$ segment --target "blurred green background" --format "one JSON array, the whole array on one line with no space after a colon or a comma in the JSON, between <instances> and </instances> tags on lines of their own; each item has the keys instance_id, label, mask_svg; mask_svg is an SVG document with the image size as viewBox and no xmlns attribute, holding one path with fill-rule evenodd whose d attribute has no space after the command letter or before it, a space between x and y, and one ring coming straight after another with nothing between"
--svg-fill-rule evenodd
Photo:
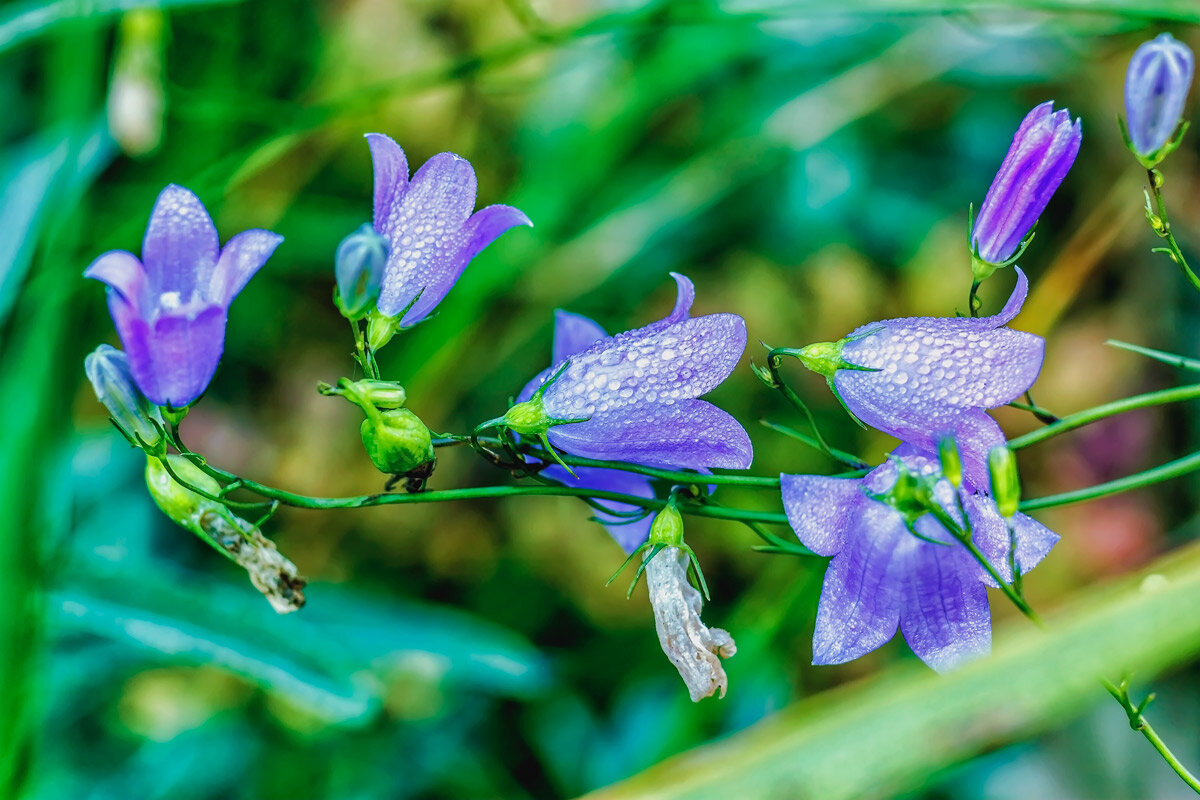
<instances>
[{"instance_id":1,"label":"blurred green background","mask_svg":"<svg viewBox=\"0 0 1200 800\"><path fill-rule=\"evenodd\" d=\"M713 593L704 618L737 638L727 698L694 705L659 648L644 593L603 586L624 556L577 500L534 498L327 513L282 511L266 531L312 581L304 611L278 618L235 568L156 511L142 486L143 460L112 430L83 377L82 357L99 343L116 341L99 286L79 274L104 249L138 250L155 194L170 181L198 192L225 239L250 226L275 229L287 240L233 306L223 367L184 427L191 445L222 467L300 492L327 495L373 492L383 483L360 449L356 410L313 389L351 371L349 331L330 303L334 247L370 215L371 169L363 132L393 135L415 167L443 149L468 157L479 173L480 203L511 202L533 218L479 256L433 318L381 353L383 373L408 386L411 406L436 430L462 431L494 415L549 358L553 307L585 313L616 332L662 317L673 301L672 269L695 279L698 313L737 311L750 325L748 358L711 398L746 422L756 447L755 474L834 470L834 464L755 421L802 422L748 370L761 340L779 346L835 339L869 319L964 310L970 278L964 243L968 203L980 203L1019 119L1047 98L1083 117L1084 147L1022 262L1035 286L1017 326L1050 338L1036 400L1060 414L1187 377L1102 344L1109 336L1196 356L1197 300L1154 246L1141 212L1143 177L1116 132L1125 64L1138 43L1164 30L1200 48L1200 5L1193 0L842 0L838 2L580 0L62 1L0 5L0 399L0 798L530 798L578 796L721 736L724 743L614 790L619 796L1021 798L1174 798L1188 795L1087 671L1131 667L1160 693L1151 717L1185 763L1200 764L1196 563L1195 479L1037 515L1064 539L1025 585L1035 607L1050 613L1052 634L1035 634L996 593L992 597L1002 655L951 678L932 677L899 640L845 667L810 667L812 627L824 561L753 553L754 534L731 522L688 520ZM1186 453L1200 442L1193 408L1125 415L1021 454L1027 495L1043 495L1111 479ZM1194 134L1164 169L1178 237L1193 256L1200 238L1200 138ZM891 444L850 424L818 377L789 372L834 444L878 460ZM468 452L444 452L433 488L506 481ZM1182 546L1168 590L1147 593L1141 577L1110 584ZM770 492L721 490L729 505L778 510ZM1003 273L984 288L986 307L998 309L1013 280ZM1012 436L1037 425L1028 415L1006 408L997 414Z\"/></svg>"}]
</instances>

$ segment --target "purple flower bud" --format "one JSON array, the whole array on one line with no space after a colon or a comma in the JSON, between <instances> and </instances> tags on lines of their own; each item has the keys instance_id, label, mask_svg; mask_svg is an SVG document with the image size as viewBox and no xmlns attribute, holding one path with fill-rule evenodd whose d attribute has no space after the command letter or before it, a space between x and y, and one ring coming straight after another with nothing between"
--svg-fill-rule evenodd
<instances>
[{"instance_id":1,"label":"purple flower bud","mask_svg":"<svg viewBox=\"0 0 1200 800\"><path fill-rule=\"evenodd\" d=\"M570 454L599 459L618 460L671 468L748 468L752 459L752 447L746 432L732 416L697 397L714 389L730 374L744 351L746 336L745 320L735 314L714 314L692 319L688 315L694 296L694 285L684 276L672 273L680 288L676 305L669 317L645 327L602 339L569 356L569 365L559 374L567 358L556 340L556 364L539 375L525 387L518 401L528 400L543 383L547 383L540 399L546 417L551 420L585 420L548 428L549 442ZM558 328L568 330L560 338L574 343L600 332L595 323L574 315L559 314Z\"/></svg>"},{"instance_id":2,"label":"purple flower bud","mask_svg":"<svg viewBox=\"0 0 1200 800\"><path fill-rule=\"evenodd\" d=\"M389 247L388 240L376 233L371 225L364 224L361 228L343 239L337 249L335 256L335 276L338 289L338 302L344 315L351 318L359 317L376 299L381 289L384 267L387 260Z\"/></svg>"},{"instance_id":3,"label":"purple flower bud","mask_svg":"<svg viewBox=\"0 0 1200 800\"><path fill-rule=\"evenodd\" d=\"M150 217L142 249L143 262L127 251L112 251L99 256L83 274L108 284L108 307L128 358L134 379L144 395L156 405L183 408L195 400L207 387L222 356L228 310L232 301L276 249L283 237L265 230L248 230L230 239L222 250L214 224L202 203L191 191L171 184L160 193Z\"/></svg>"},{"instance_id":4,"label":"purple flower bud","mask_svg":"<svg viewBox=\"0 0 1200 800\"><path fill-rule=\"evenodd\" d=\"M1005 327L1019 312L1028 291L1027 276L1017 267L1017 285L1003 310L997 316L976 318L911 317L870 323L859 328L839 342L814 345L819 357L810 363L802 349L800 357L809 368L825 374L846 408L862 422L929 452L936 452L943 437L953 435L960 454L964 480L975 488L988 486L987 455L991 448L1004 443L1004 435L985 410L1011 402L1030 388L1041 370L1045 343L1041 337ZM836 350L836 360L827 353L831 346Z\"/></svg>"},{"instance_id":5,"label":"purple flower bud","mask_svg":"<svg viewBox=\"0 0 1200 800\"><path fill-rule=\"evenodd\" d=\"M106 344L100 346L85 358L85 371L92 385L97 398L107 409L112 420L129 440L154 452L163 452L162 422L158 409L151 406L134 382L126 354Z\"/></svg>"},{"instance_id":6,"label":"purple flower bud","mask_svg":"<svg viewBox=\"0 0 1200 800\"><path fill-rule=\"evenodd\" d=\"M1166 144L1179 125L1194 72L1194 57L1190 49L1166 32L1139 47L1130 61L1125 81L1125 103L1128 135L1135 153L1144 158L1150 158Z\"/></svg>"},{"instance_id":7,"label":"purple flower bud","mask_svg":"<svg viewBox=\"0 0 1200 800\"><path fill-rule=\"evenodd\" d=\"M936 457L905 444L893 451L890 459L860 480L803 475L781 475L783 502L791 525L802 543L820 555L832 557L823 584L813 641L813 664L840 664L859 657L891 640L898 626L915 654L936 671L944 671L990 651L991 629L986 587L997 584L959 541L928 512L915 520L913 535L900 511L866 494L885 495L901 475L900 463L913 474L935 482L933 499L958 525L963 523L950 482L941 477ZM960 495L971 525L974 543L1006 582L1012 580L1008 556L1011 545L1008 526L989 495L964 491ZM1015 562L1023 575L1044 558L1059 536L1020 512L1012 518L1016 540Z\"/></svg>"},{"instance_id":8,"label":"purple flower bud","mask_svg":"<svg viewBox=\"0 0 1200 800\"><path fill-rule=\"evenodd\" d=\"M1022 122L975 218L971 239L982 261L992 265L1003 264L1016 256L1022 244L1074 162L1081 143L1081 131L1079 119L1072 124L1068 110L1053 111L1053 103L1049 101L1034 108Z\"/></svg>"},{"instance_id":9,"label":"purple flower bud","mask_svg":"<svg viewBox=\"0 0 1200 800\"><path fill-rule=\"evenodd\" d=\"M517 225L533 225L522 211L506 205L491 205L472 214L476 199L476 177L470 162L449 152L435 155L418 170L410 182L406 156L398 144L384 134L367 134L374 166L374 229L389 241L390 246L377 307L382 316L391 317L405 312L400 324L408 327L424 319L444 298L472 259L504 232Z\"/></svg>"}]
</instances>

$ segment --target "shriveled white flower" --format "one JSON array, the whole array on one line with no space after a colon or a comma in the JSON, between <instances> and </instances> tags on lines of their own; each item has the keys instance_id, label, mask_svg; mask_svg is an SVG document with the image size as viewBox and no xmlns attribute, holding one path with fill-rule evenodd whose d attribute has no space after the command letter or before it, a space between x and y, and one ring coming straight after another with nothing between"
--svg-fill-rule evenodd
<instances>
[{"instance_id":1,"label":"shriveled white flower","mask_svg":"<svg viewBox=\"0 0 1200 800\"><path fill-rule=\"evenodd\" d=\"M702 602L700 592L688 582L688 557L680 548L666 547L645 563L646 579L660 645L683 679L694 703L719 691L719 697L725 697L728 681L720 659L733 656L736 652L735 642L727 630L706 627L700 617Z\"/></svg>"}]
</instances>

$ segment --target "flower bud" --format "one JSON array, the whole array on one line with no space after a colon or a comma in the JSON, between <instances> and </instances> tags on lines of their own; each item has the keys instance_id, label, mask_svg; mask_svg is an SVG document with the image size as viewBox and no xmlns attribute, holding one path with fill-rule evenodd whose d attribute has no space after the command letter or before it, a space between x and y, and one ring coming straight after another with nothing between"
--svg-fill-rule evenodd
<instances>
[{"instance_id":1,"label":"flower bud","mask_svg":"<svg viewBox=\"0 0 1200 800\"><path fill-rule=\"evenodd\" d=\"M1020 499L1020 488L1016 462L1013 452L1007 446L1000 446L990 449L988 460L992 491L999 513L1005 518L1011 518L1017 513Z\"/></svg>"},{"instance_id":2,"label":"flower bud","mask_svg":"<svg viewBox=\"0 0 1200 800\"><path fill-rule=\"evenodd\" d=\"M127 355L123 352L108 345L101 345L85 358L85 371L92 385L97 398L106 408L117 427L134 443L149 451L159 453L164 452L161 419L157 407L152 406L134 382Z\"/></svg>"},{"instance_id":3,"label":"flower bud","mask_svg":"<svg viewBox=\"0 0 1200 800\"><path fill-rule=\"evenodd\" d=\"M383 348L400 330L401 317L389 317L374 309L368 314L367 335L367 343L372 350L377 351Z\"/></svg>"},{"instance_id":4,"label":"flower bud","mask_svg":"<svg viewBox=\"0 0 1200 800\"><path fill-rule=\"evenodd\" d=\"M435 457L431 433L421 420L410 410L401 408L369 413L360 428L363 443L372 462L382 472L394 475L403 475L423 481L433 470Z\"/></svg>"},{"instance_id":5,"label":"flower bud","mask_svg":"<svg viewBox=\"0 0 1200 800\"><path fill-rule=\"evenodd\" d=\"M673 501L658 512L653 521L649 533L648 542L651 546L658 545L669 547L680 547L683 543L684 525L682 516Z\"/></svg>"},{"instance_id":6,"label":"flower bud","mask_svg":"<svg viewBox=\"0 0 1200 800\"><path fill-rule=\"evenodd\" d=\"M939 441L939 457L942 474L956 490L960 487L962 482L962 463L954 436L947 436Z\"/></svg>"},{"instance_id":7,"label":"flower bud","mask_svg":"<svg viewBox=\"0 0 1200 800\"><path fill-rule=\"evenodd\" d=\"M341 311L346 317L357 318L372 306L379 294L389 248L387 239L377 233L370 224L364 224L358 230L344 238L337 248L335 260L335 274L338 291L338 300Z\"/></svg>"},{"instance_id":8,"label":"flower bud","mask_svg":"<svg viewBox=\"0 0 1200 800\"><path fill-rule=\"evenodd\" d=\"M161 142L164 125L165 97L163 71L163 13L161 9L144 8L130 10L122 16L118 31L112 75L106 103L106 114L109 130L113 138L125 153L135 157L147 154L155 150Z\"/></svg>"},{"instance_id":9,"label":"flower bud","mask_svg":"<svg viewBox=\"0 0 1200 800\"><path fill-rule=\"evenodd\" d=\"M1125 81L1125 105L1127 121L1127 133L1131 150L1149 167L1158 162L1164 154L1160 153L1180 124L1186 99L1194 73L1194 58L1190 49L1166 32L1139 47L1130 61Z\"/></svg>"},{"instance_id":10,"label":"flower bud","mask_svg":"<svg viewBox=\"0 0 1200 800\"><path fill-rule=\"evenodd\" d=\"M407 398L405 388L396 382L371 379L363 379L352 384L354 394L362 401L382 410L388 410L401 408L405 405Z\"/></svg>"},{"instance_id":11,"label":"flower bud","mask_svg":"<svg viewBox=\"0 0 1200 800\"><path fill-rule=\"evenodd\" d=\"M1081 143L1080 120L1072 122L1066 109L1053 111L1053 102L1046 102L1032 109L1022 122L975 218L971 234L972 252L977 255L972 266L977 282L990 274L988 268L1007 264L1017 257L1038 218L1073 164Z\"/></svg>"},{"instance_id":12,"label":"flower bud","mask_svg":"<svg viewBox=\"0 0 1200 800\"><path fill-rule=\"evenodd\" d=\"M306 601L302 592L306 582L292 562L278 552L277 547L253 525L232 513L228 507L177 482L159 457L152 456L147 459L146 481L150 494L160 509L177 524L195 534L247 571L251 583L268 601L277 613L289 613L302 607ZM216 496L221 488L218 482L189 460L178 454L165 457L172 471L183 481L205 493Z\"/></svg>"}]
</instances>

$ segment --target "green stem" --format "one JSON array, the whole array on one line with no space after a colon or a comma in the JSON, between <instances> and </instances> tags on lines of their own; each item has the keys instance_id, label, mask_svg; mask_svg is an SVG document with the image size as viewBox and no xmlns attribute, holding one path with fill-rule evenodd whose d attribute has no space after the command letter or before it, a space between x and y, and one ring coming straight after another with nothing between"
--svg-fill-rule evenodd
<instances>
[{"instance_id":1,"label":"green stem","mask_svg":"<svg viewBox=\"0 0 1200 800\"><path fill-rule=\"evenodd\" d=\"M862 460L844 451L832 448L825 440L818 427L814 416L804 401L783 379L779 371L782 364L781 351L785 351L789 348L774 348L768 354L769 385L781 393L788 402L805 416L813 433L814 440L819 449L831 458L853 469L861 469L870 466Z\"/></svg>"},{"instance_id":2,"label":"green stem","mask_svg":"<svg viewBox=\"0 0 1200 800\"><path fill-rule=\"evenodd\" d=\"M1152 224L1152 228L1158 236L1166 242L1168 246L1164 248L1154 248L1152 252L1163 252L1174 261L1183 274L1196 290L1200 292L1200 279L1189 266L1173 234L1170 224L1166 206L1162 191L1163 180L1161 172L1154 168L1148 168L1147 173L1155 206L1154 212L1160 221L1160 225L1156 226Z\"/></svg>"},{"instance_id":3,"label":"green stem","mask_svg":"<svg viewBox=\"0 0 1200 800\"><path fill-rule=\"evenodd\" d=\"M1143 712L1153 695L1140 705L1134 704L1129 696L1127 684L1123 682L1119 687L1110 681L1102 678L1101 682L1104 687L1118 702L1125 711L1132 729L1141 733L1178 776L1196 793L1200 795L1200 781L1178 759L1145 718Z\"/></svg>"},{"instance_id":4,"label":"green stem","mask_svg":"<svg viewBox=\"0 0 1200 800\"><path fill-rule=\"evenodd\" d=\"M1115 401L1063 417L1057 422L1011 440L1007 445L1014 450L1023 448L1102 419L1132 410L1200 398L1200 384L1196 384L1147 393Z\"/></svg>"},{"instance_id":5,"label":"green stem","mask_svg":"<svg viewBox=\"0 0 1200 800\"><path fill-rule=\"evenodd\" d=\"M1200 469L1200 451L1154 468L1122 478L1077 490L1044 497L1029 499L1021 502L1020 507L1021 511L1031 511L1095 499L1148 486L1178 477Z\"/></svg>"}]
</instances>

